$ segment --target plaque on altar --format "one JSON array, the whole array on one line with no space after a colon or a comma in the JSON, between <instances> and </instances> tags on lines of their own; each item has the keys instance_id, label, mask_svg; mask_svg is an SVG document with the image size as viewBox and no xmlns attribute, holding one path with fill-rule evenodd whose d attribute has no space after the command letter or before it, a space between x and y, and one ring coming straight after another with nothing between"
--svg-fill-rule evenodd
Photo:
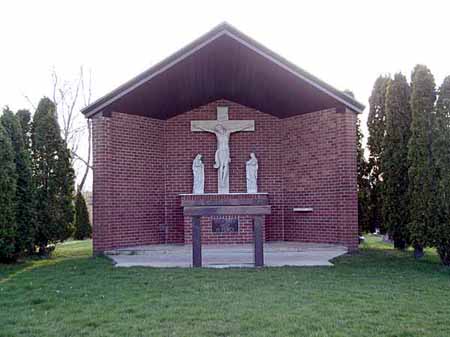
<instances>
[{"instance_id":1,"label":"plaque on altar","mask_svg":"<svg viewBox=\"0 0 450 337\"><path fill-rule=\"evenodd\" d=\"M239 219L237 218L229 218L213 217L212 220L212 232L220 233L237 232L239 231Z\"/></svg>"}]
</instances>

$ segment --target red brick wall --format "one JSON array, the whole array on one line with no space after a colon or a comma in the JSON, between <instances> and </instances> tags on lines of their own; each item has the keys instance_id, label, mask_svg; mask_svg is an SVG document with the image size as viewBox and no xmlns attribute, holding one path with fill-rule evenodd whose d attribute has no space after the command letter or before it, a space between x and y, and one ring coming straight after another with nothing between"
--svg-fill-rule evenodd
<instances>
[{"instance_id":1,"label":"red brick wall","mask_svg":"<svg viewBox=\"0 0 450 337\"><path fill-rule=\"evenodd\" d=\"M358 247L358 211L357 188L357 172L356 143L356 114L350 111L343 113L337 113L338 122L337 127L339 134L336 141L339 155L337 163L337 172L339 172L337 188L338 205L337 203L338 215L339 237L338 241L346 246L351 250L356 250Z\"/></svg>"},{"instance_id":2,"label":"red brick wall","mask_svg":"<svg viewBox=\"0 0 450 337\"><path fill-rule=\"evenodd\" d=\"M93 131L94 183L93 188L94 216L94 251L98 252L107 249L129 246L156 243L160 242L160 227L164 222L164 165L165 145L163 139L163 121L118 113L113 113L111 118L100 117L93 120Z\"/></svg>"},{"instance_id":3,"label":"red brick wall","mask_svg":"<svg viewBox=\"0 0 450 337\"><path fill-rule=\"evenodd\" d=\"M213 168L216 140L213 134L190 131L190 120L216 119L216 106L221 105L229 106L229 119L246 119L255 120L255 132L240 132L231 135L230 192L246 192L245 164L250 152L255 152L259 162L259 192L269 192L269 201L272 206L272 215L266 217L265 240L291 240L321 242L341 242L354 249L357 243L356 166L355 114L351 112L338 113L333 109L282 119L229 101L219 100L164 121L114 112L111 118L99 117L94 119L94 249L99 252L111 248L151 243L183 243L189 235L185 229L179 194L192 192L192 160L198 152L204 156L205 170L205 192L217 192L217 173ZM313 213L292 213L293 207L314 207ZM218 242L217 238L208 234L204 239L207 243ZM162 224L167 225L167 236L161 229ZM209 220L203 220L205 228L211 225Z\"/></svg>"},{"instance_id":4,"label":"red brick wall","mask_svg":"<svg viewBox=\"0 0 450 337\"><path fill-rule=\"evenodd\" d=\"M352 249L356 249L357 245L356 162L356 116L354 112L337 113L335 109L331 109L292 117L283 120L285 133L282 142L284 151L283 160L284 227L284 240L330 243L342 243ZM313 212L294 212L293 208L313 208Z\"/></svg>"},{"instance_id":5,"label":"red brick wall","mask_svg":"<svg viewBox=\"0 0 450 337\"><path fill-rule=\"evenodd\" d=\"M112 247L113 243L112 239L109 234L110 233L111 205L111 188L112 176L110 168L111 156L111 118L97 117L92 120L93 134L93 199L93 246L94 252L101 252Z\"/></svg>"}]
</instances>

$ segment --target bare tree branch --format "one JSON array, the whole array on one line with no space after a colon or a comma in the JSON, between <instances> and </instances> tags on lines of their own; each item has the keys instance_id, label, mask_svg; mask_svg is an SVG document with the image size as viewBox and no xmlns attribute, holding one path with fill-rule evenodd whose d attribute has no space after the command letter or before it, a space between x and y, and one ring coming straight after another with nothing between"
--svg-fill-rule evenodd
<instances>
[{"instance_id":1,"label":"bare tree branch","mask_svg":"<svg viewBox=\"0 0 450 337\"><path fill-rule=\"evenodd\" d=\"M32 107L35 111L37 109L35 104L33 103L29 97L30 96L28 96L24 94L23 97L24 95L24 97Z\"/></svg>"},{"instance_id":2,"label":"bare tree branch","mask_svg":"<svg viewBox=\"0 0 450 337\"><path fill-rule=\"evenodd\" d=\"M84 68L81 65L77 79L73 81L62 81L54 68L52 73L53 85L53 98L62 127L62 136L71 151L73 161L78 160L84 164L85 168L83 173L81 182L78 188L82 190L91 168L92 132L91 120L86 120L85 126L80 119L83 116L78 112L81 104L85 106L90 104L92 93L92 74L89 70L89 78L87 84L85 80ZM80 155L80 145L86 134L87 131L88 149L85 155Z\"/></svg>"},{"instance_id":3,"label":"bare tree branch","mask_svg":"<svg viewBox=\"0 0 450 337\"><path fill-rule=\"evenodd\" d=\"M53 87L53 101L56 106L57 106L56 94L58 82L58 77L55 69L54 66L52 71Z\"/></svg>"},{"instance_id":4,"label":"bare tree branch","mask_svg":"<svg viewBox=\"0 0 450 337\"><path fill-rule=\"evenodd\" d=\"M69 106L68 113L68 120L67 122L68 126L71 125L71 122L73 118L73 114L76 103L77 103L80 86L81 80L82 72L81 70L79 79L76 86L76 88L75 95L72 100L72 104Z\"/></svg>"},{"instance_id":5,"label":"bare tree branch","mask_svg":"<svg viewBox=\"0 0 450 337\"><path fill-rule=\"evenodd\" d=\"M88 161L79 156L77 153L73 152L71 152L72 156L76 158L78 160L79 160L86 165L87 168L88 166L88 169L93 169L93 168L88 162ZM86 174L87 176L87 173Z\"/></svg>"},{"instance_id":6,"label":"bare tree branch","mask_svg":"<svg viewBox=\"0 0 450 337\"><path fill-rule=\"evenodd\" d=\"M85 183L86 179L88 175L89 169L93 169L93 167L89 165L91 160L91 149L92 139L91 141L92 135L91 121L90 119L86 119L88 132L88 156L86 165L86 169L84 173L81 181L79 187L80 191L81 191Z\"/></svg>"}]
</instances>

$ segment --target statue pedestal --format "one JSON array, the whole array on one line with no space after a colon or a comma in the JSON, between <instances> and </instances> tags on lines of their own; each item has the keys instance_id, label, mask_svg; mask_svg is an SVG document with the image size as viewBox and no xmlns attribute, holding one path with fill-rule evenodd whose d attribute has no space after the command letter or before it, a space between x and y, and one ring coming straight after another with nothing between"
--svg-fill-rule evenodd
<instances>
[{"instance_id":1,"label":"statue pedestal","mask_svg":"<svg viewBox=\"0 0 450 337\"><path fill-rule=\"evenodd\" d=\"M265 215L271 214L271 207L268 202L268 193L262 193L248 194L244 193L233 193L229 194L181 194L181 206L183 207L185 232L185 242L188 243L192 242L193 250L193 266L198 268L202 266L201 251L202 240L206 243L248 243L253 241L255 249L254 256L254 260L255 266L259 267L264 265L263 249L264 235L264 227Z\"/></svg>"}]
</instances>

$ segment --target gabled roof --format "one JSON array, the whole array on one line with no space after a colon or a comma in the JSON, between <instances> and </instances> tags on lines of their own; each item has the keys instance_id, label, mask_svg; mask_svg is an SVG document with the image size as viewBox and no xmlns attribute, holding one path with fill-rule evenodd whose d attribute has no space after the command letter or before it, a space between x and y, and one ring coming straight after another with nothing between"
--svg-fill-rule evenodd
<instances>
[{"instance_id":1,"label":"gabled roof","mask_svg":"<svg viewBox=\"0 0 450 337\"><path fill-rule=\"evenodd\" d=\"M209 32L154 66L82 109L82 113L89 117L101 112L108 114L112 111L148 116L155 118L166 119L218 99L227 99L283 118L295 115L335 107L340 108L345 107L356 112L363 112L364 105L283 58L226 23L222 23Z\"/></svg>"}]
</instances>

